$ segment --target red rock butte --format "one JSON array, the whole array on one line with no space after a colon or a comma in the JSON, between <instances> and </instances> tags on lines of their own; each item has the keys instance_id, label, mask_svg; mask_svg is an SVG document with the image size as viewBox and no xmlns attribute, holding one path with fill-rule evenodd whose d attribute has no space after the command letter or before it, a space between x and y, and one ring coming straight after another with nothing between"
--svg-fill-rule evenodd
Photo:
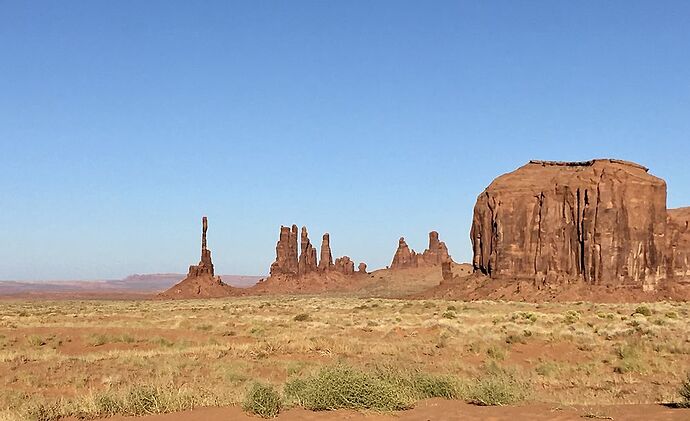
<instances>
[{"instance_id":1,"label":"red rock butte","mask_svg":"<svg viewBox=\"0 0 690 421\"><path fill-rule=\"evenodd\" d=\"M579 282L610 287L631 287L645 291L654 291L687 278L690 251L689 208L666 210L666 182L648 173L648 169L638 164L614 159L597 159L583 162L532 161L513 172L498 177L479 196L475 205L471 231L474 270L495 279L531 280L536 285Z\"/></svg>"},{"instance_id":2,"label":"red rock butte","mask_svg":"<svg viewBox=\"0 0 690 421\"><path fill-rule=\"evenodd\" d=\"M429 243L428 247L423 253L419 254L409 248L403 236L399 239L399 243L391 264L389 269L405 269L421 267L427 267L441 265L445 262L451 263L452 261L445 243L439 240L439 233L432 230L429 234Z\"/></svg>"}]
</instances>

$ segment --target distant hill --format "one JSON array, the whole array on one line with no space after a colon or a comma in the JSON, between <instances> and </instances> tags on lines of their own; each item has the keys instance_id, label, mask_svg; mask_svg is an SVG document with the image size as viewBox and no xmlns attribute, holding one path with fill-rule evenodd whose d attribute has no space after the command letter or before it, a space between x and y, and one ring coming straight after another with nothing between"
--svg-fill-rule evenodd
<instances>
[{"instance_id":1,"label":"distant hill","mask_svg":"<svg viewBox=\"0 0 690 421\"><path fill-rule=\"evenodd\" d=\"M53 281L0 281L0 296L11 297L45 297L49 296L83 298L96 298L102 296L117 298L133 297L159 293L168 289L185 278L184 274L166 273L162 274L135 274L119 280ZM251 287L264 277L260 276L234 275L219 275L224 282L234 287L243 288Z\"/></svg>"}]
</instances>

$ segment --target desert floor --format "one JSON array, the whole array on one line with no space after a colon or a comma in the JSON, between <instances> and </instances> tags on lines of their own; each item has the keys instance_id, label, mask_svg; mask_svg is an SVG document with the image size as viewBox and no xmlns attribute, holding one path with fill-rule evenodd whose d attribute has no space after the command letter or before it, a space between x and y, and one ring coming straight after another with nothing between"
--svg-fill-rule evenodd
<instances>
[{"instance_id":1,"label":"desert floor","mask_svg":"<svg viewBox=\"0 0 690 421\"><path fill-rule=\"evenodd\" d=\"M241 407L257 402L247 397L256 382L271 386L283 403L279 419L459 419L528 420L613 419L690 420L690 410L670 408L659 404L680 402L679 390L690 369L690 303L608 304L574 303L545 304L372 299L340 297L250 297L234 299L173 301L0 301L0 420L43 420L131 415L144 415L151 420L251 419ZM361 394L350 396L347 405L329 395L329 389L341 386ZM313 412L306 409L349 407L377 407L383 411L346 410Z\"/></svg>"}]
</instances>

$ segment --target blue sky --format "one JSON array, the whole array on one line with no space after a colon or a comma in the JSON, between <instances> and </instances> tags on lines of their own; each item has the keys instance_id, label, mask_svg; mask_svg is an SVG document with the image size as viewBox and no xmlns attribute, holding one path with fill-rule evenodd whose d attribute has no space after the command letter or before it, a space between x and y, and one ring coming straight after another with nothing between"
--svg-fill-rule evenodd
<instances>
[{"instance_id":1,"label":"blue sky","mask_svg":"<svg viewBox=\"0 0 690 421\"><path fill-rule=\"evenodd\" d=\"M425 248L428 230L437 229L456 260L470 260L469 230L475 197L497 176L517 168L530 159L578 160L612 156L642 163L668 182L670 208L690 204L690 3L684 1L430 1L246 1L242 2L104 1L0 1L0 279L74 279L119 278L131 273L182 272L199 258L200 216L210 217L209 243L218 272L229 274L264 274L269 270L280 224L308 225L314 245L329 230L333 251L378 268L389 263L401 234L415 250Z\"/></svg>"}]
</instances>

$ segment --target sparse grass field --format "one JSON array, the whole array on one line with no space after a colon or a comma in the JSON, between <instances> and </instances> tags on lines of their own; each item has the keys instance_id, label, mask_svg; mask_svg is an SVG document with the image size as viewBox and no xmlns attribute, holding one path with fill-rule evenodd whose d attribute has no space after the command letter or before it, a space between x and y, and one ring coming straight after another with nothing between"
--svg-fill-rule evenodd
<instances>
[{"instance_id":1,"label":"sparse grass field","mask_svg":"<svg viewBox=\"0 0 690 421\"><path fill-rule=\"evenodd\" d=\"M285 407L298 406L309 409L368 408L385 410L410 408L420 399L435 397L458 399L481 405L513 404L522 401L551 403L555 405L582 405L669 402L684 403L690 369L690 303L618 304L540 304L484 302L414 301L348 298L254 297L219 300L187 301L106 301L0 302L0 420L53 420L65 415L89 418L116 414L133 415L175 411L202 406L241 406L250 412L268 416Z\"/></svg>"}]
</instances>

